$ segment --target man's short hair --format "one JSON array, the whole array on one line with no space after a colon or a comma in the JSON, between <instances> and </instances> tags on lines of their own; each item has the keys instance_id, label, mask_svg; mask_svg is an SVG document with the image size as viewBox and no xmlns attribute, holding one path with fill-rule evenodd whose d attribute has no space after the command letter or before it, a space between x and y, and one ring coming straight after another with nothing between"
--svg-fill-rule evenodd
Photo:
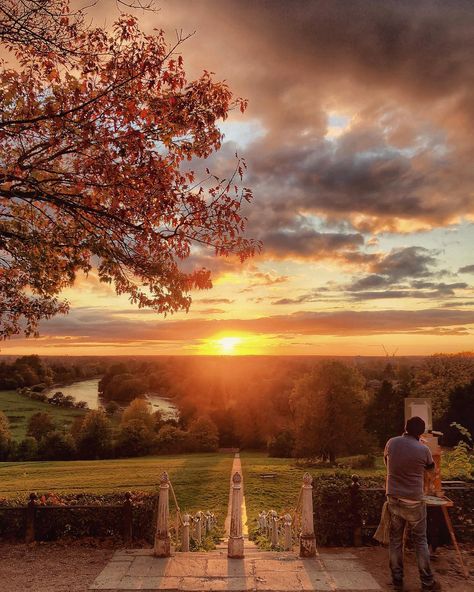
<instances>
[{"instance_id":1,"label":"man's short hair","mask_svg":"<svg viewBox=\"0 0 474 592\"><path fill-rule=\"evenodd\" d=\"M423 419L417 416L414 416L407 420L405 428L406 432L410 435L417 437L421 436L425 431L425 423Z\"/></svg>"}]
</instances>

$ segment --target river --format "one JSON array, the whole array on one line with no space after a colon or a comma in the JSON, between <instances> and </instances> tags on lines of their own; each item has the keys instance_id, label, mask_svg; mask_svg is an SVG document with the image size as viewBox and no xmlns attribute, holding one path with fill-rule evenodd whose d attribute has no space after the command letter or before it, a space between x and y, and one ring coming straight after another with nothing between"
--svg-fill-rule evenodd
<instances>
[{"instance_id":1,"label":"river","mask_svg":"<svg viewBox=\"0 0 474 592\"><path fill-rule=\"evenodd\" d=\"M95 378L72 383L70 385L59 387L54 387L47 392L49 396L60 390L66 395L71 395L77 401L85 401L90 409L98 409L104 402L99 398L98 389L98 384L101 378ZM151 393L144 396L151 404L154 411L159 410L164 419L178 419L179 413L177 408L170 400Z\"/></svg>"}]
</instances>

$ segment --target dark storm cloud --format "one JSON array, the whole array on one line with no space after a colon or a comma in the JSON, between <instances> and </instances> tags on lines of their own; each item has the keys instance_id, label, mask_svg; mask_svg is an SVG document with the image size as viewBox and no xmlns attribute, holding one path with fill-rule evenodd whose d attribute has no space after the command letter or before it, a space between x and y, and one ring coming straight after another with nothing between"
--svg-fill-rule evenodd
<instances>
[{"instance_id":1,"label":"dark storm cloud","mask_svg":"<svg viewBox=\"0 0 474 592\"><path fill-rule=\"evenodd\" d=\"M474 273L474 264L470 265L468 265L460 268L458 271L460 273Z\"/></svg>"}]
</instances>

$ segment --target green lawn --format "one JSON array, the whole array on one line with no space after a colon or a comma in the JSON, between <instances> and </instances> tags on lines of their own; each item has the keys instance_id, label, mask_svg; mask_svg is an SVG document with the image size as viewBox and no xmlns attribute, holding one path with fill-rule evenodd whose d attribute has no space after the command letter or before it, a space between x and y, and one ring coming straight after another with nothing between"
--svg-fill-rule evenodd
<instances>
[{"instance_id":1,"label":"green lawn","mask_svg":"<svg viewBox=\"0 0 474 592\"><path fill-rule=\"evenodd\" d=\"M58 494L83 492L92 493L101 493L127 491L157 491L160 474L164 471L168 472L180 506L182 510L212 510L225 517L227 509L230 476L233 454L210 453L169 456L156 456L128 459L120 459L93 461L63 461L0 463L0 496L9 498L35 491L39 493L53 492Z\"/></svg>"},{"instance_id":2,"label":"green lawn","mask_svg":"<svg viewBox=\"0 0 474 592\"><path fill-rule=\"evenodd\" d=\"M325 469L305 468L296 465L294 459L270 458L261 453L241 452L241 458L243 470L246 505L249 526L261 511L273 509L280 513L293 510L296 505L304 473L308 470L312 475L321 474L333 474L335 469ZM357 473L360 477L379 475L384 475L383 462L380 458L375 469L358 469L347 472ZM275 473L276 477L272 479L265 479L260 476L265 473ZM340 459L342 463L344 459Z\"/></svg>"},{"instance_id":3,"label":"green lawn","mask_svg":"<svg viewBox=\"0 0 474 592\"><path fill-rule=\"evenodd\" d=\"M4 412L9 420L11 433L14 439L19 441L26 436L27 423L30 417L35 413L41 411L51 413L58 428L69 427L76 417L86 414L84 410L62 408L56 407L47 403L32 400L19 394L14 391L0 391L0 411Z\"/></svg>"}]
</instances>

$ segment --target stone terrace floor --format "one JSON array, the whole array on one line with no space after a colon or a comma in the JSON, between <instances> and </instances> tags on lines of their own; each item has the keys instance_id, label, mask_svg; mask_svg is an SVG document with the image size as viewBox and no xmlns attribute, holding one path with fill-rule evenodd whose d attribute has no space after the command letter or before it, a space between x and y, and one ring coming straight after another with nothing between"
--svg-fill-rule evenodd
<instances>
[{"instance_id":1,"label":"stone terrace floor","mask_svg":"<svg viewBox=\"0 0 474 592\"><path fill-rule=\"evenodd\" d=\"M126 591L139 590L194 591L227 591L240 592L249 591L284 592L315 591L381 591L380 587L371 575L350 552L325 552L313 559L300 559L295 553L281 553L263 552L247 549L245 559L228 559L225 549L207 553L180 553L170 558L161 559L153 557L151 549L117 551L111 560L92 585L90 590Z\"/></svg>"}]
</instances>

